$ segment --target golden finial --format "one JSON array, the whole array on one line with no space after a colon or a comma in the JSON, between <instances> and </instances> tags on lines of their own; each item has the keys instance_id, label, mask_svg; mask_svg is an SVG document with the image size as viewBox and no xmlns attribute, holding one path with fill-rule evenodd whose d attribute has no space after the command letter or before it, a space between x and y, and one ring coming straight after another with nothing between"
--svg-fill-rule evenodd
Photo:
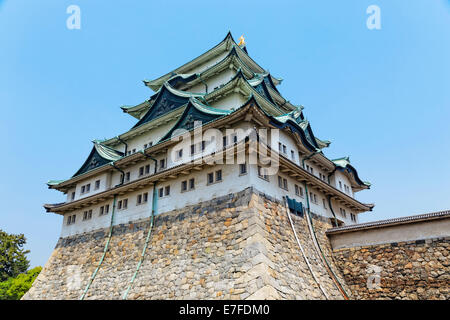
<instances>
[{"instance_id":1,"label":"golden finial","mask_svg":"<svg viewBox=\"0 0 450 320\"><path fill-rule=\"evenodd\" d=\"M245 46L245 39L243 35L241 35L241 37L239 39L240 41L238 45L241 46Z\"/></svg>"}]
</instances>

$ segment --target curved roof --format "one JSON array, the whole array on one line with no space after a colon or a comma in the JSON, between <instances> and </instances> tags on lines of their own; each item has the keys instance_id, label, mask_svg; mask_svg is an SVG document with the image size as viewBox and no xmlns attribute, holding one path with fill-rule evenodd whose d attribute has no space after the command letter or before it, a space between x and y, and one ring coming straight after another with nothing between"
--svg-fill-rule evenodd
<instances>
[{"instance_id":1,"label":"curved roof","mask_svg":"<svg viewBox=\"0 0 450 320\"><path fill-rule=\"evenodd\" d=\"M99 167L122 158L124 154L121 152L111 148L102 144L97 141L93 141L94 145L89 155L84 163L81 167L72 177L72 178Z\"/></svg>"},{"instance_id":2,"label":"curved roof","mask_svg":"<svg viewBox=\"0 0 450 320\"><path fill-rule=\"evenodd\" d=\"M359 177L356 169L350 164L350 160L348 156L336 159L331 160L337 167L338 170L342 171L347 173L348 175L354 182L356 184L364 189L369 189L372 183L368 182L362 181Z\"/></svg>"},{"instance_id":3,"label":"curved roof","mask_svg":"<svg viewBox=\"0 0 450 320\"><path fill-rule=\"evenodd\" d=\"M207 61L224 52L231 50L235 47L237 53L240 57L254 72L263 73L265 72L264 68L258 65L247 53L247 51L242 48L236 43L231 34L231 32L228 32L225 38L218 44L201 55L194 59L158 78L153 80L145 80L144 83L153 90L157 90L171 77L176 74L182 74L187 73ZM276 81L280 81L280 79L274 78Z\"/></svg>"}]
</instances>

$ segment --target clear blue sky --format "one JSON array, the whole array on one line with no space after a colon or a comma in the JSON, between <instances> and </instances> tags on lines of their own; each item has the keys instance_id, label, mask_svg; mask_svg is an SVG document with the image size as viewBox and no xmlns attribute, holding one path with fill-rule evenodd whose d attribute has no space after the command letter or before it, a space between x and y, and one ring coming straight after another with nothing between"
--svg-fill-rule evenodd
<instances>
[{"instance_id":1,"label":"clear blue sky","mask_svg":"<svg viewBox=\"0 0 450 320\"><path fill-rule=\"evenodd\" d=\"M250 55L263 66L284 79L279 89L292 103L305 105L305 113L318 137L333 141L325 155L334 158L349 155L361 178L373 183L372 189L358 194L360 201L376 203L375 211L361 215L361 221L377 220L450 208L450 58L450 2L446 0L262 1L126 1L59 0L48 1L0 0L0 132L2 143L0 197L1 201L0 228L11 233L24 233L28 239L32 266L45 264L58 239L62 221L60 216L45 213L42 204L63 201L62 193L46 189L48 179L68 178L78 169L91 149L91 140L114 136L129 129L135 120L120 111L120 105L140 103L152 93L140 80L155 78L202 53L219 42L230 29L236 39L244 33ZM81 7L81 30L68 30L66 9L71 3ZM381 8L381 30L368 30L366 8L374 3Z\"/></svg>"}]
</instances>

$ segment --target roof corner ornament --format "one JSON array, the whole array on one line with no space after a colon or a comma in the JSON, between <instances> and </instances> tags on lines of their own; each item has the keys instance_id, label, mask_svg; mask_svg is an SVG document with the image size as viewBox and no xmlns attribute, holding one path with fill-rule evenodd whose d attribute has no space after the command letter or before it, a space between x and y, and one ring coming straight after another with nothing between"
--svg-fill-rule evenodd
<instances>
[{"instance_id":1,"label":"roof corner ornament","mask_svg":"<svg viewBox=\"0 0 450 320\"><path fill-rule=\"evenodd\" d=\"M238 45L240 46L244 46L246 45L244 35L240 35L242 36L239 38L240 41Z\"/></svg>"}]
</instances>

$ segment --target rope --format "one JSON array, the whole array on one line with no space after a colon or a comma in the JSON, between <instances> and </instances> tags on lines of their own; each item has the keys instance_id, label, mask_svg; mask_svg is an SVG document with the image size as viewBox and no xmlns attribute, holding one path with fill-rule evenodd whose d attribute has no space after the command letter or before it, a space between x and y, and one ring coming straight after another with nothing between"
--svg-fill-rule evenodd
<instances>
[{"instance_id":1,"label":"rope","mask_svg":"<svg viewBox=\"0 0 450 320\"><path fill-rule=\"evenodd\" d=\"M114 196L113 205L110 224L110 227L107 241L104 248L102 257L101 258L97 267L91 276L87 285L84 290L84 291L79 300L84 300L85 297L98 272L104 260L106 253L108 250L110 241L112 236L113 226L114 213L115 213L116 200L117 196L115 194Z\"/></svg>"},{"instance_id":2,"label":"rope","mask_svg":"<svg viewBox=\"0 0 450 320\"><path fill-rule=\"evenodd\" d=\"M295 238L300 249L302 253L302 255L315 281L318 285L321 291L327 300L329 300L329 299L326 293L319 282L314 273L308 259L307 259L306 255L297 235L292 219L290 215L290 209L288 208L287 201L286 201L285 205L290 224L294 234Z\"/></svg>"},{"instance_id":3,"label":"rope","mask_svg":"<svg viewBox=\"0 0 450 320\"><path fill-rule=\"evenodd\" d=\"M312 222L309 209L307 209L307 214L308 218L307 218L310 234L312 238L314 244L316 248L316 250L319 254L328 272L336 286L344 298L345 300L349 300L349 298L347 294L331 268L325 256L324 255L316 236Z\"/></svg>"},{"instance_id":4,"label":"rope","mask_svg":"<svg viewBox=\"0 0 450 320\"><path fill-rule=\"evenodd\" d=\"M128 286L122 297L122 300L126 300L129 293L134 283L134 281L139 271L145 256L145 254L151 235L154 224L155 212L154 205L155 207L157 193L156 190L156 185L155 183L152 201L152 216L151 214L150 224L145 243L142 251L141 256L133 276L132 277Z\"/></svg>"}]
</instances>

